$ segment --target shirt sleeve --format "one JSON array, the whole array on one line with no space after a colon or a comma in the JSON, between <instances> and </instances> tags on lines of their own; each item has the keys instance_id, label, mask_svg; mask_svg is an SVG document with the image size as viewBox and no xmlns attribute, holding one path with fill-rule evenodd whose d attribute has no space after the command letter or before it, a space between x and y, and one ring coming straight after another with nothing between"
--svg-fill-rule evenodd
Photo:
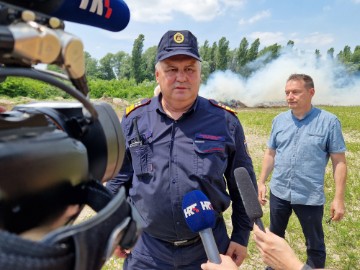
<instances>
[{"instance_id":1,"label":"shirt sleeve","mask_svg":"<svg viewBox=\"0 0 360 270\"><path fill-rule=\"evenodd\" d=\"M249 236L253 226L253 222L249 219L246 213L235 179L234 174L234 170L239 167L243 167L247 170L254 185L256 192L257 188L256 177L253 168L252 161L248 151L244 133L243 129L239 121L234 123L234 134L235 150L232 155L229 159L229 167L226 171L225 178L226 176L229 191L232 202L232 215L231 217L233 226L233 230L231 236L231 240L240 244L244 246L248 246Z\"/></svg>"},{"instance_id":2,"label":"shirt sleeve","mask_svg":"<svg viewBox=\"0 0 360 270\"><path fill-rule=\"evenodd\" d=\"M341 124L339 120L336 118L333 122L331 126L330 134L329 139L329 143L328 148L330 153L342 153L346 151L346 148L344 139L341 128Z\"/></svg>"}]
</instances>

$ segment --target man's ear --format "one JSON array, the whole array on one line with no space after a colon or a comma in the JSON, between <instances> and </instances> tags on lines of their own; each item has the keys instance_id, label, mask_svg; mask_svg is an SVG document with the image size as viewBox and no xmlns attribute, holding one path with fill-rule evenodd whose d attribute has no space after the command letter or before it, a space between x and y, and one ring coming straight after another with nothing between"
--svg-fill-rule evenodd
<instances>
[{"instance_id":1,"label":"man's ear","mask_svg":"<svg viewBox=\"0 0 360 270\"><path fill-rule=\"evenodd\" d=\"M313 97L315 93L315 89L314 88L310 88L309 90L312 97Z\"/></svg>"}]
</instances>

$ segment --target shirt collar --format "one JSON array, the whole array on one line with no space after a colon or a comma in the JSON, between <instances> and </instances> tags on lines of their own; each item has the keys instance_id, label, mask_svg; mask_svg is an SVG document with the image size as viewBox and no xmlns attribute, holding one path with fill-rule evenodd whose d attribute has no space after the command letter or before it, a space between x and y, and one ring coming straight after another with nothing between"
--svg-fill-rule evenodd
<instances>
[{"instance_id":1,"label":"shirt collar","mask_svg":"<svg viewBox=\"0 0 360 270\"><path fill-rule=\"evenodd\" d=\"M312 106L314 105L311 105L311 109L306 113L302 119L296 118L298 117L295 117L292 111L291 109L291 114L292 118L298 121L302 121L309 117L314 111L316 109Z\"/></svg>"}]
</instances>

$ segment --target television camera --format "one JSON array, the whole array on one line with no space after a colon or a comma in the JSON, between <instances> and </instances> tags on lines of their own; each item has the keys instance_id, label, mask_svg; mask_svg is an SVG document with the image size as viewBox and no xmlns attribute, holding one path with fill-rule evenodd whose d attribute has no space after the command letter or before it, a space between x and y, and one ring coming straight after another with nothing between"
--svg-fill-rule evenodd
<instances>
[{"instance_id":1,"label":"television camera","mask_svg":"<svg viewBox=\"0 0 360 270\"><path fill-rule=\"evenodd\" d=\"M39 11L35 5L59 1L33 0L35 1L0 1L0 84L8 77L23 77L41 81L52 85L64 91L74 98L77 102L40 102L18 105L11 110L0 114L0 269L100 269L118 245L128 249L134 245L141 231L140 219L136 210L127 201L124 189L114 196L102 184L116 175L121 167L125 151L125 144L119 120L115 112L108 103L91 103L85 73L85 65L83 45L80 39L64 30L64 21ZM18 234L35 227L62 211L69 205L89 206L97 213L88 220L75 224L73 218L68 224L49 233L40 242L26 241L20 238ZM55 64L63 69L66 75L35 68L36 64ZM120 0L124 13L128 12L126 4Z\"/></svg>"}]
</instances>

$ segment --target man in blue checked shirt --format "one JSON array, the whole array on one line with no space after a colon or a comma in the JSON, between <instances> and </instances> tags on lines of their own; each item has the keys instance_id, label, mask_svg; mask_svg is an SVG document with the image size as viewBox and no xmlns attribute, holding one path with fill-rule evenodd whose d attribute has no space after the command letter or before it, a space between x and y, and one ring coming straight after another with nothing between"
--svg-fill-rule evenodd
<instances>
[{"instance_id":1,"label":"man in blue checked shirt","mask_svg":"<svg viewBox=\"0 0 360 270\"><path fill-rule=\"evenodd\" d=\"M196 37L189 31L167 31L159 42L156 61L155 74L157 82L161 89L159 96L148 99L127 108L121 124L126 140L127 147L125 160L117 177L108 182L107 187L115 194L121 185L126 187L131 201L140 213L144 223L144 232L131 252L123 251L125 256L124 269L138 270L149 269L159 270L174 269L200 269L200 265L207 261L206 253L198 234L191 231L186 223L182 209L182 200L185 194L193 190L200 190L209 198L216 213L217 218L213 233L220 253L230 255L239 267L247 255L247 246L252 225L246 214L234 177L234 168L245 167L248 171L256 188L256 181L251 159L247 152L243 129L234 111L218 102L198 96L201 78L201 63ZM229 206L232 201L232 222L233 228L229 238L222 214Z\"/></svg>"},{"instance_id":2,"label":"man in blue checked shirt","mask_svg":"<svg viewBox=\"0 0 360 270\"><path fill-rule=\"evenodd\" d=\"M270 185L270 231L285 238L285 232L292 210L296 214L300 222L306 240L307 256L307 264L314 268L325 268L326 254L322 224L325 200L324 189L324 181L325 169L330 158L332 162L333 172L335 183L335 195L330 208L331 221L339 221L344 217L345 209L344 196L347 170L345 154L346 149L340 123L337 117L330 113L312 106L311 100L315 93L314 82L310 76L303 74L293 74L287 80L285 89L286 99L290 110L282 113L274 118L268 146L264 156L262 169L258 183L259 202L263 205L267 202L265 181L273 170Z\"/></svg>"}]
</instances>

